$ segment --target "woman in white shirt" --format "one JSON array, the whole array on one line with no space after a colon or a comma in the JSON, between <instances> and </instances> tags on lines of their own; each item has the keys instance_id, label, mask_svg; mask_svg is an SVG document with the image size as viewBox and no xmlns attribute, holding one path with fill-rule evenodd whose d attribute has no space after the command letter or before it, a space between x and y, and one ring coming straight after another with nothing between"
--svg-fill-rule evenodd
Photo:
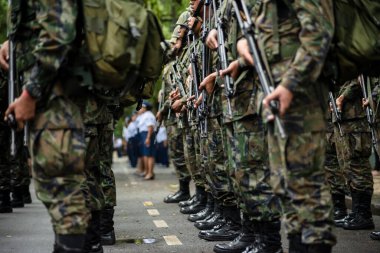
<instances>
[{"instance_id":1,"label":"woman in white shirt","mask_svg":"<svg viewBox=\"0 0 380 253\"><path fill-rule=\"evenodd\" d=\"M153 170L154 166L155 149L154 146L154 128L156 124L156 120L154 114L150 111L151 107L150 103L144 101L142 107L139 112L140 115L138 120L137 125L139 131L140 141L140 153L142 156L142 160L144 167L145 175L144 180L153 180L155 177Z\"/></svg>"}]
</instances>

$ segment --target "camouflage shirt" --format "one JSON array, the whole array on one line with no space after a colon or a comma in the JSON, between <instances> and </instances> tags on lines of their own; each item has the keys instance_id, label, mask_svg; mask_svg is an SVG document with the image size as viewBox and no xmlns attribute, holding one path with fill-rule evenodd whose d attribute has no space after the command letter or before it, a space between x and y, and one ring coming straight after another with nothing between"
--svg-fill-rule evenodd
<instances>
[{"instance_id":1,"label":"camouflage shirt","mask_svg":"<svg viewBox=\"0 0 380 253\"><path fill-rule=\"evenodd\" d=\"M291 132L318 131L323 130L325 126L323 117L324 113L319 108L327 105L327 99L324 97L327 92L327 85L320 77L333 35L334 28L331 17L332 4L331 0L284 0L280 1L265 0L257 2L253 9L253 21L257 30L259 44L263 55L265 55L270 67L273 79L277 85L282 85L291 91L294 95L293 100L284 118L285 128Z\"/></svg>"},{"instance_id":2,"label":"camouflage shirt","mask_svg":"<svg viewBox=\"0 0 380 253\"><path fill-rule=\"evenodd\" d=\"M31 96L39 100L47 98L52 85L58 80L60 71L67 65L68 55L72 52L73 46L77 37L76 26L78 11L78 1L68 0L62 1L40 0L29 0L27 1L13 1L15 2L10 11L14 12L15 16L20 17L16 20L12 20L10 27L10 32L15 34L16 41L19 42L18 49L17 65L23 74L23 82L24 88L29 92Z\"/></svg>"}]
</instances>

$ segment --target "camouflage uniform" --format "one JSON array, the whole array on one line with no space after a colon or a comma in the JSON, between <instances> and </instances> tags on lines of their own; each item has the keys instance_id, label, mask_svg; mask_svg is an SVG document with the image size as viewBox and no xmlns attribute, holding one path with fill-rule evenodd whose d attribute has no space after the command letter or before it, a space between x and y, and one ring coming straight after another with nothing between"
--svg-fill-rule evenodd
<instances>
[{"instance_id":1,"label":"camouflage uniform","mask_svg":"<svg viewBox=\"0 0 380 253\"><path fill-rule=\"evenodd\" d=\"M341 126L343 134L341 137L338 127L335 125L336 147L339 164L343 172L343 176L340 180L346 182L351 194L353 207L351 216L355 215L355 218L346 220L342 226L346 229L370 229L374 228L371 209L371 200L373 192L373 179L369 159L372 147L371 140L371 134L365 113L362 107L362 94L361 87L356 80L345 83L341 88L338 96L343 95L344 97ZM336 177L342 176L338 172L333 175Z\"/></svg>"},{"instance_id":2,"label":"camouflage uniform","mask_svg":"<svg viewBox=\"0 0 380 253\"><path fill-rule=\"evenodd\" d=\"M369 157L371 153L371 135L365 113L362 107L362 95L360 85L355 80L343 85L339 94L345 97L342 113L342 121L341 125L343 136L340 136L339 129L335 126L336 146L340 167L343 169L347 183L351 189L358 191L366 191L372 194L373 192L373 179L369 162Z\"/></svg>"},{"instance_id":3,"label":"camouflage uniform","mask_svg":"<svg viewBox=\"0 0 380 253\"><path fill-rule=\"evenodd\" d=\"M228 115L227 111L223 114L229 117L225 120L228 136L229 146L228 155L230 166L230 175L233 180L234 190L243 213L248 216L250 220L261 221L267 221L278 220L280 216L279 209L279 200L271 191L271 186L269 185L270 173L267 157L267 142L265 136L265 131L263 123L259 115L257 105L262 97L260 85L254 80L253 71L243 71L235 82L235 92L233 98L231 99L232 115ZM229 24L227 26L229 36L227 41L229 50L229 57L231 61L237 58L235 49L239 31L231 1L225 1L222 8L224 22Z\"/></svg>"},{"instance_id":4,"label":"camouflage uniform","mask_svg":"<svg viewBox=\"0 0 380 253\"><path fill-rule=\"evenodd\" d=\"M100 151L99 149L100 171L100 185L103 191L105 199L105 207L112 207L116 206L116 190L115 177L112 168L113 141L114 125L114 121L112 115L108 109L107 123L102 124L99 129L100 136L99 137L99 143Z\"/></svg>"},{"instance_id":5,"label":"camouflage uniform","mask_svg":"<svg viewBox=\"0 0 380 253\"><path fill-rule=\"evenodd\" d=\"M325 139L325 121L322 107L326 107L327 101L323 96L327 94L326 81L319 78L330 44L334 30L329 14L324 7L328 4L331 10L331 2L324 0L316 2L296 0L291 2L285 1L259 1L254 8L254 22L257 29L259 44L263 46L261 50L266 57L272 72L272 76L275 83L288 89L293 95L292 103L282 118L287 135L285 139L281 138L276 131L269 133L268 141L269 145L269 156L272 173L271 180L274 192L283 199L285 227L290 240L290 250L300 247L306 248L311 247L328 247L335 244L335 237L331 230L331 198L324 181Z\"/></svg>"},{"instance_id":6,"label":"camouflage uniform","mask_svg":"<svg viewBox=\"0 0 380 253\"><path fill-rule=\"evenodd\" d=\"M4 121L0 121L0 142L3 148L3 152L0 153L0 192L7 195L7 199L9 200L9 196L11 188L11 180L10 157L10 137L9 139L10 133L10 129ZM8 105L7 92L7 85L6 78L2 70L0 68L0 117L4 118L4 113L6 110Z\"/></svg>"},{"instance_id":7,"label":"camouflage uniform","mask_svg":"<svg viewBox=\"0 0 380 253\"><path fill-rule=\"evenodd\" d=\"M177 174L177 177L181 180L189 180L190 175L186 167L184 155L183 138L182 134L182 130L178 128L177 121L175 113L170 110L171 104L169 97L169 93L173 90L173 85L169 79L169 74L172 62L165 67L163 74L164 78L163 82L164 88L164 94L165 102L161 110L162 116L165 121L165 125L167 129L168 139L169 153L170 159L173 163Z\"/></svg>"},{"instance_id":8,"label":"camouflage uniform","mask_svg":"<svg viewBox=\"0 0 380 253\"><path fill-rule=\"evenodd\" d=\"M101 177L99 156L100 154L100 144L99 137L102 124L106 122L107 108L106 104L98 99L93 95L89 95L85 98L77 98L75 102L81 110L85 127L86 148L85 165L85 170L86 180L82 186L82 188L85 193L87 206L89 207L91 211L101 211L104 207L104 194L100 185L100 177Z\"/></svg>"},{"instance_id":9,"label":"camouflage uniform","mask_svg":"<svg viewBox=\"0 0 380 253\"><path fill-rule=\"evenodd\" d=\"M35 118L30 122L30 146L33 168L33 175L37 196L47 208L50 215L54 230L58 236L56 242L58 246L65 241L59 235L81 235L85 233L90 214L85 204L85 197L79 186L85 182L84 169L85 141L83 121L78 107L72 102L68 93L69 87L80 87L78 83L68 77L67 72L71 64L79 59L81 54L75 51L74 41L76 36L76 18L78 7L76 2L70 1L56 1L52 3L48 1L25 1L23 6L11 6L16 17L24 16L29 18L11 20L20 23L12 23L11 32L15 32L18 48L17 53L18 69L24 89L28 91L30 95L38 101ZM76 245L63 245L66 247L81 248L83 241L83 235L75 238Z\"/></svg>"},{"instance_id":10,"label":"camouflage uniform","mask_svg":"<svg viewBox=\"0 0 380 253\"><path fill-rule=\"evenodd\" d=\"M332 195L337 194L341 195L345 195L346 183L344 178L343 171L339 165L336 148L336 134L334 131L334 126L332 122L331 116L328 122L326 132L326 138L327 142L326 147L326 153L325 166L326 178L327 182L330 187L330 191Z\"/></svg>"},{"instance_id":11,"label":"camouflage uniform","mask_svg":"<svg viewBox=\"0 0 380 253\"><path fill-rule=\"evenodd\" d=\"M192 179L197 187L205 188L206 181L204 177L200 145L200 134L198 130L198 126L199 122L196 115L197 113L195 109L190 112L189 123L189 128L185 130L184 143L185 155L186 163L191 174ZM202 45L200 38L196 38L194 34L194 41L192 47L194 47L196 52L200 52L200 49ZM201 69L201 63L200 61L201 57L197 54L197 65L199 73L196 74L199 76ZM191 89L194 93L190 95L195 95L194 88L194 84L191 82L189 85L193 87L187 87L187 91L190 97L189 93ZM184 52L188 55L189 55L189 52ZM184 66L188 66L188 64L184 64Z\"/></svg>"}]
</instances>

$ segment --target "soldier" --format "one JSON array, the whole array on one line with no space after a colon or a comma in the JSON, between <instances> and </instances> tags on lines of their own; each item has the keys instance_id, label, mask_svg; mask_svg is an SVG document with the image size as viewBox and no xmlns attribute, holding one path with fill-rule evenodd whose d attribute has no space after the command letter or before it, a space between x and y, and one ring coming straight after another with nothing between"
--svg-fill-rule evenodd
<instances>
[{"instance_id":1,"label":"soldier","mask_svg":"<svg viewBox=\"0 0 380 253\"><path fill-rule=\"evenodd\" d=\"M16 134L16 157L11 159L11 175L12 193L11 195L12 207L17 208L24 207L24 204L30 204L32 201L29 190L29 186L31 181L30 178L29 168L28 161L29 153L28 148L24 144L25 132L20 132Z\"/></svg>"},{"instance_id":2,"label":"soldier","mask_svg":"<svg viewBox=\"0 0 380 253\"><path fill-rule=\"evenodd\" d=\"M200 146L199 119L199 113L192 102L189 102L189 108L187 111L187 118L185 115L181 118L188 121L188 127L184 128L184 133L183 137L184 141L184 147L186 164L196 187L196 191L197 201L190 205L181 207L180 212L184 214L195 214L205 209L208 201L210 206L212 202L212 196L207 194L205 189L206 181L203 175L203 169ZM203 5L198 1L193 1L192 16L188 19L187 24L189 29L188 36L188 50L183 52L185 53L187 58L185 62L184 67L188 66L188 68L185 72L189 78L187 89L188 98L196 94L199 84L195 85L195 77L199 82L200 58L198 54L201 45L200 30L202 24L198 17L203 15ZM189 217L191 222L193 216ZM189 74L188 69L192 69ZM193 71L197 71L199 73L193 73ZM195 13L196 9L198 13Z\"/></svg>"},{"instance_id":3,"label":"soldier","mask_svg":"<svg viewBox=\"0 0 380 253\"><path fill-rule=\"evenodd\" d=\"M158 123L165 119L165 125L167 128L169 143L169 154L176 170L179 181L179 189L176 193L168 195L164 200L165 203L179 203L180 201L184 201L190 198L190 191L189 186L190 180L190 176L185 164L184 159L183 140L181 131L178 127L178 124L175 113L171 109L172 103L169 94L175 85L171 79L170 76L171 67L174 62L170 62L165 66L163 73L164 95L165 101L163 106L156 116ZM178 32L180 29L180 24L184 24L187 20L189 16L189 12L185 11L180 16L177 22L176 27L173 32L172 37L170 42L172 46L172 57L174 57L180 53L183 47L183 37L180 36Z\"/></svg>"},{"instance_id":4,"label":"soldier","mask_svg":"<svg viewBox=\"0 0 380 253\"><path fill-rule=\"evenodd\" d=\"M258 44L262 46L261 53L265 58L271 70L271 75L276 86L275 90L264 99L263 103L268 109L270 101L278 100L280 105L279 112L287 134L287 138L280 138L276 128L274 132L270 132L268 137L269 147L269 156L272 175L271 180L273 188L276 194L281 197L284 208L284 218L286 231L289 239L289 252L330 252L336 240L332 232L330 214L331 208L328 190L324 182L323 168L325 155L325 126L324 113L327 102L323 100L327 93L327 83L321 75L334 30L333 23L330 19L331 1L326 0L315 2L294 0L296 1L259 1L254 8L253 17L258 36ZM238 51L250 64L254 64L245 40L238 43ZM273 116L268 116L265 120L272 120Z\"/></svg>"},{"instance_id":5,"label":"soldier","mask_svg":"<svg viewBox=\"0 0 380 253\"><path fill-rule=\"evenodd\" d=\"M239 236L230 243L217 244L214 248L214 252L240 252L250 246L248 250L260 252L274 252L281 251L279 200L271 191L269 180L270 171L267 165L266 154L267 150L263 124L258 113L257 102L261 96L260 88L257 82L254 82L254 76L252 71L239 69L237 60L232 62L228 68L222 71L222 75L231 75L236 82L234 94L231 100L231 112L226 111L224 115L230 116L224 121L227 132L229 166L235 194L242 212L242 229ZM221 17L224 22L228 37L227 42L230 59L237 59L235 53L238 31L237 23L231 1L224 1L221 10ZM219 38L216 30L211 30L207 42L213 49L217 48Z\"/></svg>"},{"instance_id":6,"label":"soldier","mask_svg":"<svg viewBox=\"0 0 380 253\"><path fill-rule=\"evenodd\" d=\"M374 224L372 219L371 202L373 191L373 179L369 162L369 158L371 154L371 134L367 120L362 105L362 90L357 80L353 80L344 84L340 89L336 102L338 109L341 113L342 120L340 124L341 130L335 125L336 147L339 164L342 169L345 181L347 182L351 195L353 208L351 213L344 219L336 221L337 226L341 226L345 229L353 230L366 229L374 229ZM345 209L345 197L341 194L333 194L334 205L342 203L341 209ZM336 173L333 176L338 179L341 174Z\"/></svg>"},{"instance_id":7,"label":"soldier","mask_svg":"<svg viewBox=\"0 0 380 253\"><path fill-rule=\"evenodd\" d=\"M21 8L21 2L10 6L11 16L15 17L9 25L10 36L17 44L17 64L23 87L22 93L16 101L10 104L6 112L6 117L14 113L19 129L23 127L25 121L30 120L30 143L33 168L33 175L37 196L48 209L56 236L54 252L82 252L87 226L90 216L81 187L85 180L84 171L85 142L83 121L79 109L72 101L73 93L69 93L69 88L79 87L78 80L70 79L71 75L68 66L77 61L84 58L75 43L77 34L76 30L78 7L77 2L69 1L55 1L53 6L45 1L33 2L27 0ZM4 58L0 58L2 67L8 68ZM3 46L1 55L8 51L8 46ZM91 75L86 71L84 74Z\"/></svg>"},{"instance_id":8,"label":"soldier","mask_svg":"<svg viewBox=\"0 0 380 253\"><path fill-rule=\"evenodd\" d=\"M0 142L3 146L3 152L0 153L0 213L12 213L12 207L10 198L11 184L11 171L10 167L11 163L10 154L9 149L10 151L10 130L5 122L1 121L0 124ZM3 70L0 68L0 115L3 116L8 104L7 101L7 79Z\"/></svg>"},{"instance_id":9,"label":"soldier","mask_svg":"<svg viewBox=\"0 0 380 253\"><path fill-rule=\"evenodd\" d=\"M105 123L99 127L99 143L100 181L100 185L104 194L104 207L101 212L101 225L100 223L101 241L102 245L115 245L116 239L114 229L114 223L113 219L115 210L113 209L116 205L116 186L115 177L112 168L113 141L114 125L114 118L111 112L110 105L107 106L107 111Z\"/></svg>"},{"instance_id":10,"label":"soldier","mask_svg":"<svg viewBox=\"0 0 380 253\"><path fill-rule=\"evenodd\" d=\"M334 130L334 125L332 121L331 113L329 110L327 118L328 119L326 133L326 138L327 142L326 149L325 170L327 183L330 187L330 192L332 197L333 207L333 216L334 222L336 226L341 226L343 221L347 214L347 210L345 202L346 188L346 182L344 177L344 173L339 165L336 148L336 141L337 139L335 135L337 134Z\"/></svg>"}]
</instances>

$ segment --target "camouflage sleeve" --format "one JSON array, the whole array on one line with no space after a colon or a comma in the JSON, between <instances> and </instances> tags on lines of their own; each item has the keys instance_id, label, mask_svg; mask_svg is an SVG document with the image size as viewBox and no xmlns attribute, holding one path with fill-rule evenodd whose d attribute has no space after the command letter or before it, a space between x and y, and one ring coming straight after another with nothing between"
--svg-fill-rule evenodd
<instances>
[{"instance_id":1,"label":"camouflage sleeve","mask_svg":"<svg viewBox=\"0 0 380 253\"><path fill-rule=\"evenodd\" d=\"M354 80L347 82L343 85L340 89L339 95L343 95L346 99L351 100L357 98L358 94L361 94L361 88L357 80L355 78Z\"/></svg>"},{"instance_id":2,"label":"camouflage sleeve","mask_svg":"<svg viewBox=\"0 0 380 253\"><path fill-rule=\"evenodd\" d=\"M77 5L78 1L70 0L38 0L38 9L36 18L39 30L37 42L34 48L33 54L35 58L35 64L25 72L31 77L26 82L24 87L33 98L40 99L49 84L57 78L58 71L64 62L70 49L72 44L76 37L76 22L78 7Z\"/></svg>"},{"instance_id":3,"label":"camouflage sleeve","mask_svg":"<svg viewBox=\"0 0 380 253\"><path fill-rule=\"evenodd\" d=\"M161 107L160 113L164 116L168 115L170 108L171 104L170 100L166 100L163 104L162 109Z\"/></svg>"},{"instance_id":4,"label":"camouflage sleeve","mask_svg":"<svg viewBox=\"0 0 380 253\"><path fill-rule=\"evenodd\" d=\"M282 80L280 84L293 91L300 85L307 85L317 80L320 75L328 52L333 35L334 29L333 24L329 18L328 14L324 10L323 6L329 5L330 0L294 0L292 3L293 8L296 12L297 18L300 25L299 40L301 44L297 51L293 60L287 72L282 76Z\"/></svg>"}]
</instances>

